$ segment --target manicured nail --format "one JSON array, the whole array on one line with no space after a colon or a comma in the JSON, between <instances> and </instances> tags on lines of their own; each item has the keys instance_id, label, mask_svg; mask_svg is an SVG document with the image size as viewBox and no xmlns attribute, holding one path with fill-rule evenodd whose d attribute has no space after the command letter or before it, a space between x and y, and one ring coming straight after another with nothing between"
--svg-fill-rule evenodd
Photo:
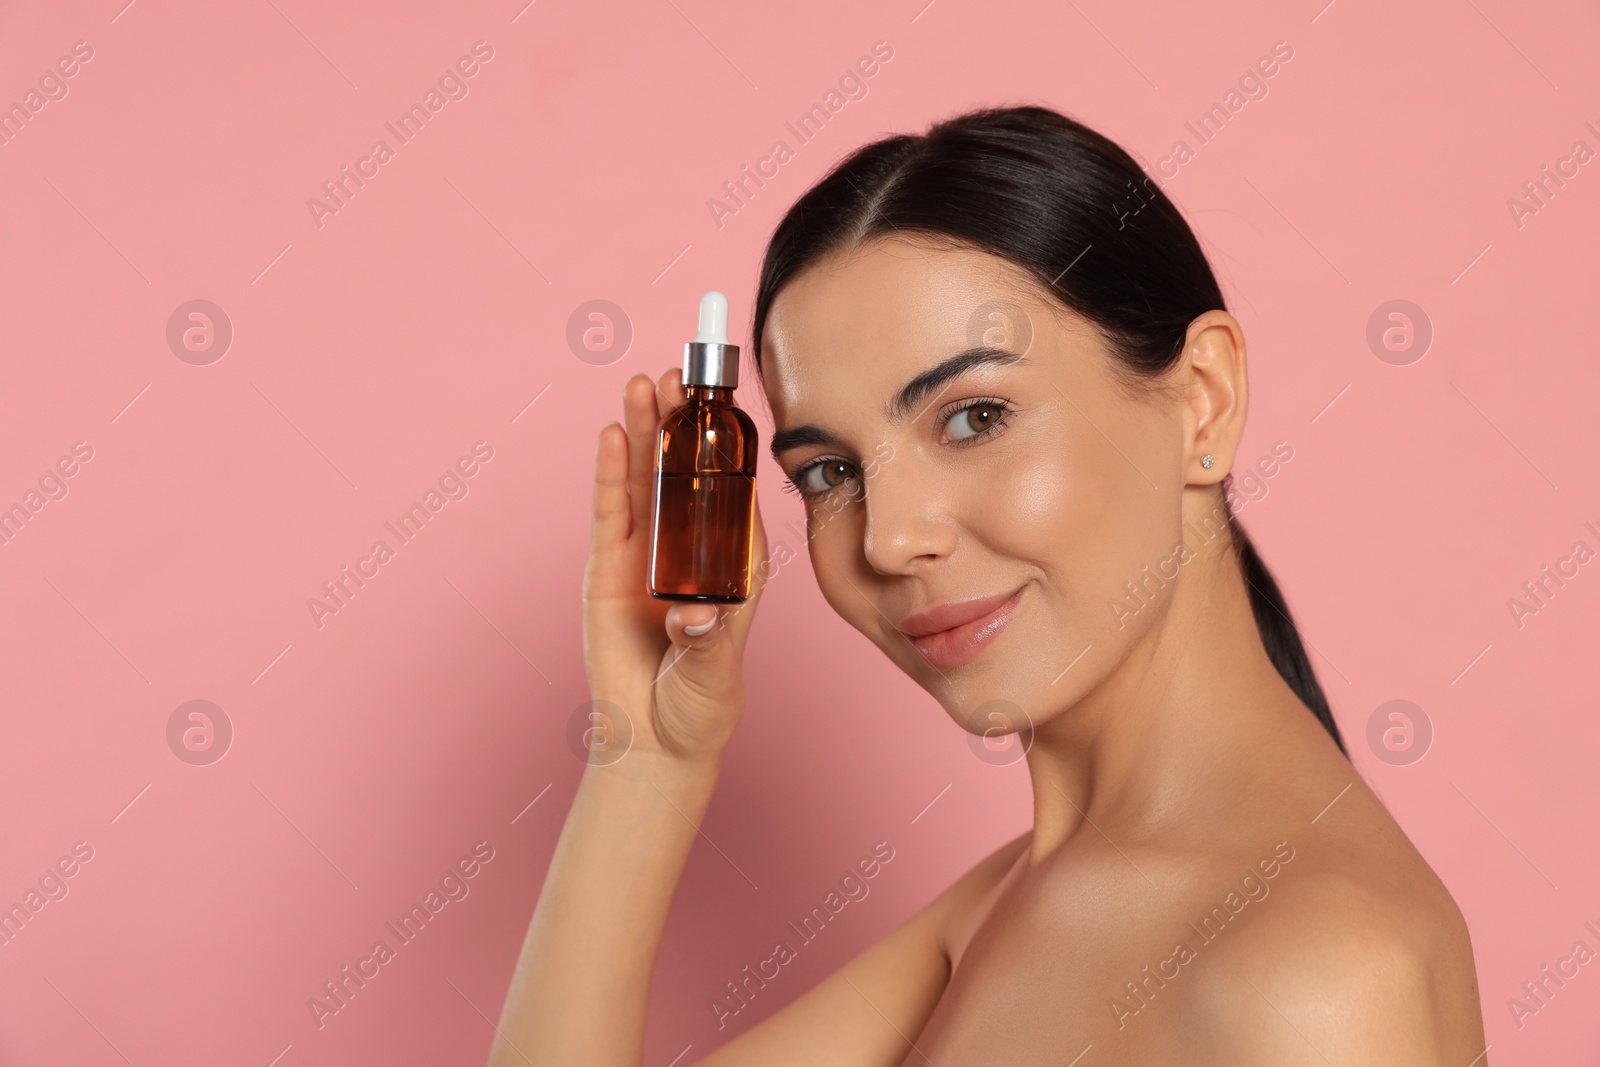
<instances>
[{"instance_id":1,"label":"manicured nail","mask_svg":"<svg viewBox=\"0 0 1600 1067\"><path fill-rule=\"evenodd\" d=\"M712 618L705 623L697 626L693 626L685 625L684 632L690 636L697 637L703 635L709 631L715 623L716 618L715 613Z\"/></svg>"}]
</instances>

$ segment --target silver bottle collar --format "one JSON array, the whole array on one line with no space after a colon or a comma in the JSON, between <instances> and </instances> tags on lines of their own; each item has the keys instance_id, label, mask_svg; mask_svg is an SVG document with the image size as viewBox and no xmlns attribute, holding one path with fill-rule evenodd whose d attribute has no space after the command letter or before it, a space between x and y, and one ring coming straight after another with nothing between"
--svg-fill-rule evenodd
<instances>
[{"instance_id":1,"label":"silver bottle collar","mask_svg":"<svg viewBox=\"0 0 1600 1067\"><path fill-rule=\"evenodd\" d=\"M683 377L683 386L699 385L732 389L738 385L740 347L732 344L689 342L685 346Z\"/></svg>"}]
</instances>

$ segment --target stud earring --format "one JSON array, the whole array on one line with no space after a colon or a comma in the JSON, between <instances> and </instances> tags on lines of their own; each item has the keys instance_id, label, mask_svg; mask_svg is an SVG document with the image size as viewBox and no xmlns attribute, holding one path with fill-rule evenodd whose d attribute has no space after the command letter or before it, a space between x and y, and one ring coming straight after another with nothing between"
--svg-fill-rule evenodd
<instances>
[{"instance_id":1,"label":"stud earring","mask_svg":"<svg viewBox=\"0 0 1600 1067\"><path fill-rule=\"evenodd\" d=\"M1201 460L1202 467L1206 469L1211 469L1214 464L1214 456L1211 454L1205 454Z\"/></svg>"}]
</instances>

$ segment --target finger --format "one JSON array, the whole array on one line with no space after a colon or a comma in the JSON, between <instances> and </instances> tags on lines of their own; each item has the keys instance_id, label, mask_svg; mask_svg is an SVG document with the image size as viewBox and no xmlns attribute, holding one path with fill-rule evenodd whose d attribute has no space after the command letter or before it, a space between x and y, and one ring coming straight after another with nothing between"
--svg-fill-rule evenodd
<instances>
[{"instance_id":1,"label":"finger","mask_svg":"<svg viewBox=\"0 0 1600 1067\"><path fill-rule=\"evenodd\" d=\"M757 606L766 585L781 569L794 566L795 554L787 548L781 556L770 553L761 514L758 492L754 504L754 528L752 540L751 588L749 597L743 602L728 606L718 615L718 627L727 629L736 647L742 647L747 638Z\"/></svg>"},{"instance_id":2,"label":"finger","mask_svg":"<svg viewBox=\"0 0 1600 1067\"><path fill-rule=\"evenodd\" d=\"M770 552L760 507L759 492L752 492L753 515L752 520L751 557L751 591L749 600L755 600L776 566L782 566L782 560L774 558Z\"/></svg>"},{"instance_id":3,"label":"finger","mask_svg":"<svg viewBox=\"0 0 1600 1067\"><path fill-rule=\"evenodd\" d=\"M762 516L759 493L753 493L754 501L754 539L761 557L766 557L770 551L770 543L765 528L764 520Z\"/></svg>"},{"instance_id":4,"label":"finger","mask_svg":"<svg viewBox=\"0 0 1600 1067\"><path fill-rule=\"evenodd\" d=\"M711 643L720 613L716 606L709 604L674 604L669 608L665 622L669 637L679 646L696 645L703 647Z\"/></svg>"},{"instance_id":5,"label":"finger","mask_svg":"<svg viewBox=\"0 0 1600 1067\"><path fill-rule=\"evenodd\" d=\"M682 368L674 366L663 372L657 383L657 394L660 410L664 413L684 404L687 399L686 391L682 383Z\"/></svg>"},{"instance_id":6,"label":"finger","mask_svg":"<svg viewBox=\"0 0 1600 1067\"><path fill-rule=\"evenodd\" d=\"M630 488L634 529L646 529L650 521L654 486L654 467L660 416L653 384L648 376L641 373L630 377L624 388L624 404L627 434L629 440L628 481Z\"/></svg>"},{"instance_id":7,"label":"finger","mask_svg":"<svg viewBox=\"0 0 1600 1067\"><path fill-rule=\"evenodd\" d=\"M617 422L613 421L603 426L598 436L595 457L595 480L593 494L592 549L597 552L607 550L626 541L631 532L633 520L627 474L628 466L628 438Z\"/></svg>"}]
</instances>

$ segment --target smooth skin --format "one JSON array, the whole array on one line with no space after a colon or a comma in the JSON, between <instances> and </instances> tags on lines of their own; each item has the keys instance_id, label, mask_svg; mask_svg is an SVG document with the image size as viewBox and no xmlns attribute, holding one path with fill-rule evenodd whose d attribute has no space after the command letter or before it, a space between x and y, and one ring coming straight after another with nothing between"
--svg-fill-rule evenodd
<instances>
[{"instance_id":1,"label":"smooth skin","mask_svg":"<svg viewBox=\"0 0 1600 1067\"><path fill-rule=\"evenodd\" d=\"M827 603L932 695L960 728L982 733L977 706L1005 699L1033 726L1026 761L1034 792L1033 830L1000 846L902 925L784 1008L695 1063L705 1067L1051 1064L1386 1065L1476 1067L1488 1064L1469 933L1451 895L1267 658L1221 518L1223 476L1258 457L1237 455L1248 402L1244 332L1231 314L1210 310L1190 323L1182 356L1157 389L1120 379L1101 337L1012 265L984 253L898 236L837 253L793 279L775 300L764 339L766 391L777 429L820 426L836 441L795 447L775 457L787 473L821 458L798 479L806 492L812 566ZM655 420L683 395L676 370L626 384L625 425L603 427L597 448L593 540L584 593L585 658L592 694L629 710L633 748L612 764L592 754L535 908L489 1063L639 1065L648 985L671 897L746 699L739 664L759 594L737 609L660 604L643 593ZM1024 598L1009 626L975 660L938 670L893 624L939 603L1021 589ZM1024 359L969 369L896 418L886 404L911 379L968 345L968 320L987 301L1009 301L1025 318L984 338ZM682 629L718 617L702 638Z\"/></svg>"}]
</instances>

